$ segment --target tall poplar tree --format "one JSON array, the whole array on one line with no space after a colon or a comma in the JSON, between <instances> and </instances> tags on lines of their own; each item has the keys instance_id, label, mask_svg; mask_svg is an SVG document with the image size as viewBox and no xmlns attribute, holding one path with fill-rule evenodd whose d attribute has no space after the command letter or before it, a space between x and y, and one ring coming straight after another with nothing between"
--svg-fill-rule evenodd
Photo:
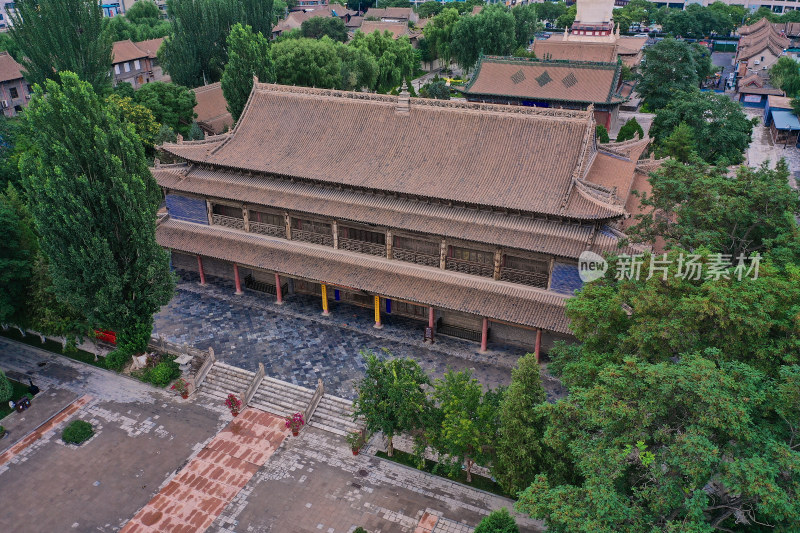
<instances>
[{"instance_id":1,"label":"tall poplar tree","mask_svg":"<svg viewBox=\"0 0 800 533\"><path fill-rule=\"evenodd\" d=\"M267 39L260 33L254 32L250 26L235 24L228 37L229 60L225 67L221 82L221 87L234 121L238 121L252 89L254 74L261 82L273 82L275 77Z\"/></svg>"},{"instance_id":2,"label":"tall poplar tree","mask_svg":"<svg viewBox=\"0 0 800 533\"><path fill-rule=\"evenodd\" d=\"M11 16L13 22L9 31L22 53L22 63L27 81L41 84L48 79L59 81L59 73L63 71L75 72L81 79L90 83L96 92L104 93L111 88L111 56L112 46L110 35L104 30L103 15L97 0L18 0Z\"/></svg>"},{"instance_id":3,"label":"tall poplar tree","mask_svg":"<svg viewBox=\"0 0 800 533\"><path fill-rule=\"evenodd\" d=\"M273 24L272 20L273 8L273 0L242 0L242 12L243 17L241 21L244 25L249 25L256 34L260 33L265 37L271 35Z\"/></svg>"},{"instance_id":4,"label":"tall poplar tree","mask_svg":"<svg viewBox=\"0 0 800 533\"><path fill-rule=\"evenodd\" d=\"M44 87L38 87L24 116L31 147L21 158L20 164L42 250L49 259L54 292L59 300L83 312L91 327L116 330L120 349L106 362L118 367L132 354L144 349L152 329L152 314L170 300L174 283L169 267L168 255L155 241L155 220L161 194L148 168L143 145L133 125L106 107L105 101L73 73L60 74L61 85L48 79Z\"/></svg>"}]
</instances>

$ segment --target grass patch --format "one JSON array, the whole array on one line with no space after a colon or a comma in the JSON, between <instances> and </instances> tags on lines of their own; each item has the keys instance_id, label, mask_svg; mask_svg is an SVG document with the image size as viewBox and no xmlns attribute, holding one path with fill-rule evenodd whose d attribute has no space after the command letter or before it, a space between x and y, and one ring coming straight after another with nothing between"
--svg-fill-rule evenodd
<instances>
[{"instance_id":1,"label":"grass patch","mask_svg":"<svg viewBox=\"0 0 800 533\"><path fill-rule=\"evenodd\" d=\"M13 390L11 399L15 402L24 396L28 391L28 385L21 383L9 378L9 382L12 384ZM0 406L0 420L14 411L14 409L10 408L7 402L3 402Z\"/></svg>"},{"instance_id":2,"label":"grass patch","mask_svg":"<svg viewBox=\"0 0 800 533\"><path fill-rule=\"evenodd\" d=\"M425 459L425 468L421 469L422 471L461 483L471 487L486 491L503 497L516 499L503 491L500 485L488 478L473 474L471 483L466 481L466 470L461 470L455 478L449 478L433 471L437 463L429 459ZM376 456L407 466L418 469L417 460L412 454L395 449L393 457L389 457L385 452L377 451Z\"/></svg>"},{"instance_id":3,"label":"grass patch","mask_svg":"<svg viewBox=\"0 0 800 533\"><path fill-rule=\"evenodd\" d=\"M75 420L65 427L62 433L62 440L66 443L79 445L93 436L94 434L93 428L91 424L82 420Z\"/></svg>"},{"instance_id":4,"label":"grass patch","mask_svg":"<svg viewBox=\"0 0 800 533\"><path fill-rule=\"evenodd\" d=\"M30 346L46 350L76 360L101 368L106 368L104 364L104 358L99 358L95 362L95 355L80 349L73 351L64 351L61 344L46 338L45 343L41 343L39 336L28 334L24 338L16 328L10 328L7 330L0 330L0 336L12 339L21 342Z\"/></svg>"}]
</instances>

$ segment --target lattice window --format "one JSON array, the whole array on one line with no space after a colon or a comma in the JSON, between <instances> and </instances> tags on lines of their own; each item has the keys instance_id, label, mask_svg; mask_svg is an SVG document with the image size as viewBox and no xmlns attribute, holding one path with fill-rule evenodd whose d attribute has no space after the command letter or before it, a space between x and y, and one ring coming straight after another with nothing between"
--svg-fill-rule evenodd
<instances>
[{"instance_id":1,"label":"lattice window","mask_svg":"<svg viewBox=\"0 0 800 533\"><path fill-rule=\"evenodd\" d=\"M285 221L284 216L276 214L252 210L249 211L250 222L254 222L276 226L284 227Z\"/></svg>"},{"instance_id":2,"label":"lattice window","mask_svg":"<svg viewBox=\"0 0 800 533\"><path fill-rule=\"evenodd\" d=\"M401 236L394 236L394 247L421 253L430 255L439 256L440 250L440 244L436 242L427 241Z\"/></svg>"},{"instance_id":3,"label":"lattice window","mask_svg":"<svg viewBox=\"0 0 800 533\"><path fill-rule=\"evenodd\" d=\"M543 86L550 82L552 79L548 72L544 71L541 75L535 78L537 82L540 86Z\"/></svg>"},{"instance_id":4,"label":"lattice window","mask_svg":"<svg viewBox=\"0 0 800 533\"><path fill-rule=\"evenodd\" d=\"M226 205L218 204L213 204L213 214L226 216L227 217L243 219L243 213L241 208Z\"/></svg>"},{"instance_id":5,"label":"lattice window","mask_svg":"<svg viewBox=\"0 0 800 533\"><path fill-rule=\"evenodd\" d=\"M382 245L385 245L385 234L381 232L377 232L361 229L339 226L339 237L346 239L356 240L371 243Z\"/></svg>"},{"instance_id":6,"label":"lattice window","mask_svg":"<svg viewBox=\"0 0 800 533\"><path fill-rule=\"evenodd\" d=\"M578 81L574 73L569 73L564 79L563 77L562 83L563 83L565 87L569 88L575 85Z\"/></svg>"}]
</instances>

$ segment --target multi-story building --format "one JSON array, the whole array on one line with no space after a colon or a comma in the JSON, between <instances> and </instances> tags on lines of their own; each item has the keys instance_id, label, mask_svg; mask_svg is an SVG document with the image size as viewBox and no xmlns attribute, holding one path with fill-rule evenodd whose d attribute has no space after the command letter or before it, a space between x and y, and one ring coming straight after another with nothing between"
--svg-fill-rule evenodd
<instances>
[{"instance_id":1,"label":"multi-story building","mask_svg":"<svg viewBox=\"0 0 800 533\"><path fill-rule=\"evenodd\" d=\"M157 52L164 38L159 38L135 43L130 40L118 41L113 43L112 52L112 60L113 82L115 86L121 82L128 82L135 88L159 79L160 69L154 70Z\"/></svg>"},{"instance_id":2,"label":"multi-story building","mask_svg":"<svg viewBox=\"0 0 800 533\"><path fill-rule=\"evenodd\" d=\"M173 267L198 273L203 284L210 274L233 281L237 293L247 289L272 294L279 302L288 292L318 295L323 315L334 311L337 300L369 308L379 328L388 313L419 319L419 334L436 332L479 340L484 350L489 340L545 349L555 339L570 335L563 302L581 286L577 260L583 251L620 251L620 221L628 215L634 179L643 174L638 160L648 140L597 146L593 110L562 110L409 98L407 92L394 96L256 83L241 118L232 132L197 141L163 145L162 154L178 162L165 165L157 162L152 174L165 192L168 217L157 225L157 241L172 252Z\"/></svg>"},{"instance_id":3,"label":"multi-story building","mask_svg":"<svg viewBox=\"0 0 800 533\"><path fill-rule=\"evenodd\" d=\"M21 65L14 60L7 52L0 52L0 109L5 116L14 117L27 106L31 93L31 86L24 80Z\"/></svg>"}]
</instances>

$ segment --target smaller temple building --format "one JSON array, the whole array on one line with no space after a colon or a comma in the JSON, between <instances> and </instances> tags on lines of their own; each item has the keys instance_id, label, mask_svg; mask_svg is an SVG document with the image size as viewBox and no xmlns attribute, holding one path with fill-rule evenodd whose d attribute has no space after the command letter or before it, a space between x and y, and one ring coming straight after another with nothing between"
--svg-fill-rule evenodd
<instances>
[{"instance_id":1,"label":"smaller temple building","mask_svg":"<svg viewBox=\"0 0 800 533\"><path fill-rule=\"evenodd\" d=\"M557 61L487 56L481 58L471 81L462 91L468 101L476 102L578 110L587 110L592 105L596 122L610 129L616 120L620 104L627 100L620 93L622 65L618 62Z\"/></svg>"}]
</instances>

